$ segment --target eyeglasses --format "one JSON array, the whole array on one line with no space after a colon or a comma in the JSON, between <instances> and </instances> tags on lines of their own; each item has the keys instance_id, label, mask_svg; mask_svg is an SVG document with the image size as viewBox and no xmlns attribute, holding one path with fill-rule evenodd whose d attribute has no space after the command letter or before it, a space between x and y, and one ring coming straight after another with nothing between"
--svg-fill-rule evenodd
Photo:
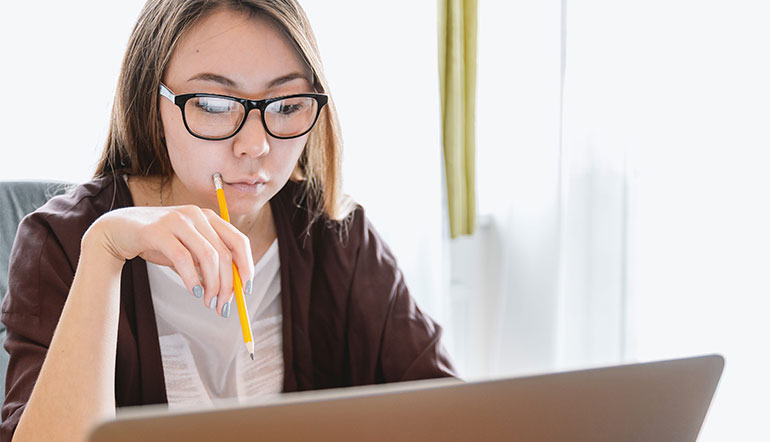
<instances>
[{"instance_id":1,"label":"eyeglasses","mask_svg":"<svg viewBox=\"0 0 770 442\"><path fill-rule=\"evenodd\" d=\"M243 127L250 110L259 109L263 126L269 135L278 139L289 139L299 137L309 132L317 120L321 110L328 100L327 95L311 93L299 94L260 100L252 100L222 95L199 93L176 95L166 86L160 83L160 95L167 98L181 109L184 124L190 134L203 140L223 140L233 137Z\"/></svg>"}]
</instances>

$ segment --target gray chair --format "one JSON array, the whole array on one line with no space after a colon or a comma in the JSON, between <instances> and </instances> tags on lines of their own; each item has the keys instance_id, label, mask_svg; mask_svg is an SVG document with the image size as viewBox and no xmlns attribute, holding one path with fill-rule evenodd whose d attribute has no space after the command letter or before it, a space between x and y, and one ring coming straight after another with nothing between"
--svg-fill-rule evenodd
<instances>
[{"instance_id":1,"label":"gray chair","mask_svg":"<svg viewBox=\"0 0 770 442\"><path fill-rule=\"evenodd\" d=\"M27 214L34 211L52 197L65 192L73 186L69 183L33 181L4 182L0 180L0 303L7 292L8 284L8 271L10 254L19 222ZM5 398L5 379L9 355L2 346L6 335L6 326L0 322L0 398Z\"/></svg>"}]
</instances>

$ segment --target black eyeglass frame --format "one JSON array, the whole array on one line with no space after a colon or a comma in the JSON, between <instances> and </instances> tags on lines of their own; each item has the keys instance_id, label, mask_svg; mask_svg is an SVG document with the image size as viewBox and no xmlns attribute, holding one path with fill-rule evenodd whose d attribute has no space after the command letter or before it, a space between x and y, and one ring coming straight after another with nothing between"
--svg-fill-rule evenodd
<instances>
[{"instance_id":1,"label":"black eyeglass frame","mask_svg":"<svg viewBox=\"0 0 770 442\"><path fill-rule=\"evenodd\" d=\"M258 109L260 112L261 121L267 134L276 139L291 139L300 137L308 133L315 125L323 107L328 103L328 96L324 94L312 93L308 93L296 94L259 100L252 100L225 95L204 93L194 93L177 95L172 92L168 87L161 83L160 86L160 95L168 99L173 103L180 108L182 114L183 122L188 132L193 136L200 139L212 141L222 141L233 137L241 130L245 123L251 110ZM208 137L194 133L189 127L186 119L185 110L186 102L193 98L199 97L205 97L229 99L239 103L244 107L245 111L242 120L236 129L230 135L223 137ZM265 118L265 110L268 105L274 102L292 98L299 98L301 97L307 97L315 99L318 105L316 115L312 123L307 130L299 134L290 136L278 136L272 133L268 127Z\"/></svg>"}]
</instances>

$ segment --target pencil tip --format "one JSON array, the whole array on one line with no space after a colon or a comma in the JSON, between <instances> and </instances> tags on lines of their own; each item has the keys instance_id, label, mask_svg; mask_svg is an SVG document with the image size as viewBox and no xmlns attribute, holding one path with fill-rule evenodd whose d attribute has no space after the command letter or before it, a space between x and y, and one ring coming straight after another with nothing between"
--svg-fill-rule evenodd
<instances>
[{"instance_id":1,"label":"pencil tip","mask_svg":"<svg viewBox=\"0 0 770 442\"><path fill-rule=\"evenodd\" d=\"M252 362L255 358L254 359L254 355L252 352L250 355L252 360Z\"/></svg>"}]
</instances>

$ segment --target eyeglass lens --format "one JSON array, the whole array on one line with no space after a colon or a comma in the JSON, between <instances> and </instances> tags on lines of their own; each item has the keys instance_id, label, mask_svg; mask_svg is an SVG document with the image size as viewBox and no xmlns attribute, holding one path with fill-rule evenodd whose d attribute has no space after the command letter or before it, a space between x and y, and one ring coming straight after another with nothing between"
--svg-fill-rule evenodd
<instances>
[{"instance_id":1,"label":"eyeglass lens","mask_svg":"<svg viewBox=\"0 0 770 442\"><path fill-rule=\"evenodd\" d=\"M218 97L193 97L185 103L185 117L189 129L196 134L208 138L218 138L230 136L237 130L244 118L245 108L241 103L230 99ZM264 121L268 131L271 135L279 137L290 137L302 134L311 128L316 118L318 111L318 103L313 97L292 97L271 103L265 108Z\"/></svg>"}]
</instances>

